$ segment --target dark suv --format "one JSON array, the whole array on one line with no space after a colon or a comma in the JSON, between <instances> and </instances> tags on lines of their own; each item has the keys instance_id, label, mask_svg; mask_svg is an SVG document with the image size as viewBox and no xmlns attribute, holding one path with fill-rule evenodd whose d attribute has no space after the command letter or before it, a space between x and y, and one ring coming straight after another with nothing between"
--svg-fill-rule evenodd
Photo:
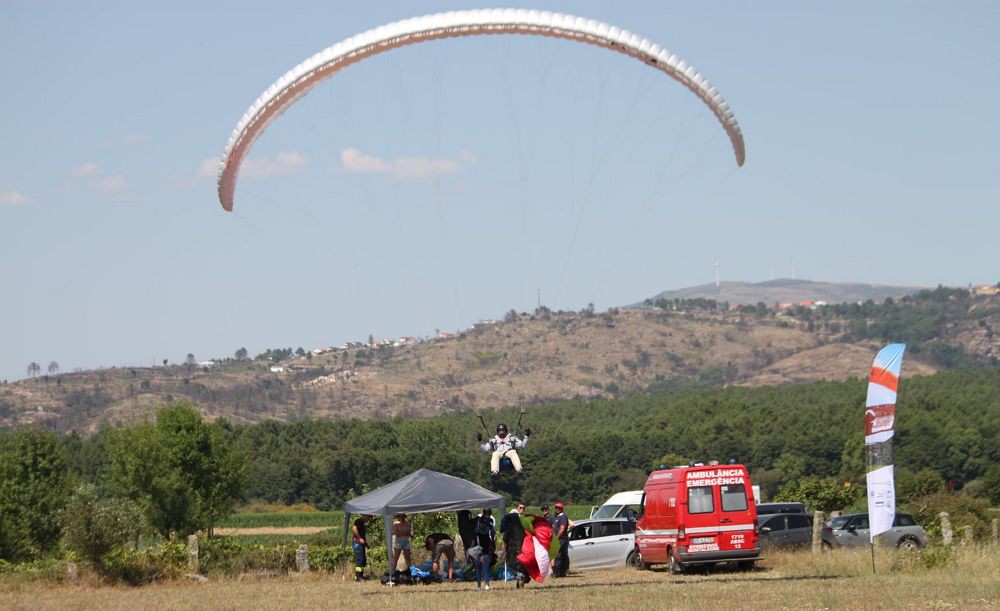
<instances>
[{"instance_id":1,"label":"dark suv","mask_svg":"<svg viewBox=\"0 0 1000 611\"><path fill-rule=\"evenodd\" d=\"M798 547L811 545L813 538L813 517L804 513L797 513L783 512L757 515L757 529L762 547L774 548L779 547Z\"/></svg>"},{"instance_id":2,"label":"dark suv","mask_svg":"<svg viewBox=\"0 0 1000 611\"><path fill-rule=\"evenodd\" d=\"M869 517L867 513L838 516L824 523L822 531L823 548L869 546ZM914 549L924 547L927 543L927 537L925 531L917 524L912 516L908 514L897 513L892 527L887 531L878 535L877 539L884 545L906 549Z\"/></svg>"},{"instance_id":3,"label":"dark suv","mask_svg":"<svg viewBox=\"0 0 1000 611\"><path fill-rule=\"evenodd\" d=\"M758 503L756 506L756 512L758 516L767 514L790 513L806 514L807 512L805 504L800 502L774 502L772 503Z\"/></svg>"}]
</instances>

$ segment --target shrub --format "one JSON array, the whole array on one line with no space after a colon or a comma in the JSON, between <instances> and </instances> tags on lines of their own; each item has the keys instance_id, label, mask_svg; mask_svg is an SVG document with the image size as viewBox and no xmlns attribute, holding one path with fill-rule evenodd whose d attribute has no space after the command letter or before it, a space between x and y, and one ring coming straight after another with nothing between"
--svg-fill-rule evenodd
<instances>
[{"instance_id":1,"label":"shrub","mask_svg":"<svg viewBox=\"0 0 1000 611\"><path fill-rule=\"evenodd\" d=\"M324 547L309 547L309 562L311 568L319 568L329 572L332 572L339 567L347 565L353 562L353 551L351 547L342 545L336 545Z\"/></svg>"},{"instance_id":2,"label":"shrub","mask_svg":"<svg viewBox=\"0 0 1000 611\"><path fill-rule=\"evenodd\" d=\"M942 534L939 514L947 511L956 540L961 538L963 529L967 526L972 526L976 538L981 540L989 536L990 530L989 504L982 500L968 495L944 491L926 495L903 505L902 509L912 514L931 537L940 538Z\"/></svg>"},{"instance_id":3,"label":"shrub","mask_svg":"<svg viewBox=\"0 0 1000 611\"><path fill-rule=\"evenodd\" d=\"M127 499L110 498L100 499L94 484L84 484L78 487L63 513L62 519L66 544L72 549L79 552L82 557L98 565L103 556L138 532L142 523L141 510L136 503Z\"/></svg>"},{"instance_id":4,"label":"shrub","mask_svg":"<svg viewBox=\"0 0 1000 611\"><path fill-rule=\"evenodd\" d=\"M919 557L923 566L928 569L932 569L942 567L949 563L953 557L953 552L950 547L938 544L928 546L920 552Z\"/></svg>"},{"instance_id":5,"label":"shrub","mask_svg":"<svg viewBox=\"0 0 1000 611\"><path fill-rule=\"evenodd\" d=\"M849 506L863 493L863 489L851 486L842 482L836 478L807 477L786 484L774 498L774 502L790 502L797 501L804 502L809 509L828 512Z\"/></svg>"},{"instance_id":6,"label":"shrub","mask_svg":"<svg viewBox=\"0 0 1000 611\"><path fill-rule=\"evenodd\" d=\"M142 550L135 550L131 548L116 548L103 556L100 561L102 573L113 581L119 581L134 585L146 584L162 578L167 579L179 577L185 569L187 560L187 549L184 543L167 543L159 547Z\"/></svg>"},{"instance_id":7,"label":"shrub","mask_svg":"<svg viewBox=\"0 0 1000 611\"><path fill-rule=\"evenodd\" d=\"M5 577L4 582L8 583L20 581L35 581L58 582L66 578L67 574L67 565L70 559L64 558L48 558L44 559L18 563L11 563L0 559L0 576Z\"/></svg>"},{"instance_id":8,"label":"shrub","mask_svg":"<svg viewBox=\"0 0 1000 611\"><path fill-rule=\"evenodd\" d=\"M200 568L203 573L219 573L229 575L237 575L248 572L259 571L286 573L296 568L296 544L244 544L233 538L222 537L204 540L200 545L199 554Z\"/></svg>"}]
</instances>

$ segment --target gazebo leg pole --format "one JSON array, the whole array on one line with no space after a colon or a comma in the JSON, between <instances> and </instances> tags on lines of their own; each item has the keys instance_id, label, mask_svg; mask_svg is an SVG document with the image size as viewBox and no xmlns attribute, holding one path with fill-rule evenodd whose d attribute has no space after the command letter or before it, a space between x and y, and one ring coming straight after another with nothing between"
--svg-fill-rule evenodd
<instances>
[{"instance_id":1,"label":"gazebo leg pole","mask_svg":"<svg viewBox=\"0 0 1000 611\"><path fill-rule=\"evenodd\" d=\"M384 507L383 513L386 547L389 578L389 584L394 586L394 576L395 568L392 564L392 557L393 559L391 524L388 511Z\"/></svg>"}]
</instances>

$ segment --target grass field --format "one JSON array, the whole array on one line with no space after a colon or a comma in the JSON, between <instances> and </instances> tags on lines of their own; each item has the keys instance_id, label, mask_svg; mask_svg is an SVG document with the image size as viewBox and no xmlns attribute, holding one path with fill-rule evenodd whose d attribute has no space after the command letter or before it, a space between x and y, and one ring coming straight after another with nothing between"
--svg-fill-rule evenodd
<instances>
[{"instance_id":1,"label":"grass field","mask_svg":"<svg viewBox=\"0 0 1000 611\"><path fill-rule=\"evenodd\" d=\"M476 592L473 582L389 588L372 581L360 584L349 581L346 573L268 578L249 577L204 583L174 582L141 587L106 587L85 578L73 585L0 583L0 609L51 609L82 608L119 609L153 608L162 609L217 608L306 609L416 607L451 609L650 609L671 608L694 609L738 608L835 609L933 608L938 609L993 608L1000 606L1000 549L979 547L957 551L946 560L940 550L933 550L935 562L927 562L918 555L906 556L886 551L877 553L877 573L873 575L868 551L840 551L814 556L808 551L772 554L754 571L746 573L723 569L678 576L658 570L641 572L630 569L581 573L516 590L512 582L495 584L491 592Z\"/></svg>"}]
</instances>

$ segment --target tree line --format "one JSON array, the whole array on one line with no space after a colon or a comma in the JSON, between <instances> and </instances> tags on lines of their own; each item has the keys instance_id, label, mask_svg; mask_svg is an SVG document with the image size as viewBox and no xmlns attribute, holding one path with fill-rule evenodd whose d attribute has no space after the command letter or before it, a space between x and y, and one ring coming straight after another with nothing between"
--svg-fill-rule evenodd
<instances>
[{"instance_id":1,"label":"tree line","mask_svg":"<svg viewBox=\"0 0 1000 611\"><path fill-rule=\"evenodd\" d=\"M175 405L159 410L156 422L126 428L106 427L90 438L25 430L0 433L0 550L10 550L23 532L42 532L39 550L58 541L60 508L86 483L90 499L121 499L131 503L144 527L166 536L208 529L240 500L311 504L321 509L339 508L353 494L388 483L422 467L462 477L526 502L598 503L613 492L641 487L651 469L694 461L731 460L747 464L768 501L792 489L846 506L858 497L830 495L830 488L864 489L863 409L867 382L856 380L777 387L688 390L616 400L574 401L531 407L521 423L535 433L521 454L527 472L518 478L490 479L487 455L478 450L474 435L482 429L476 413L463 412L416 420L308 420L238 425L220 419L206 424L191 405ZM962 491L1000 505L1000 368L944 372L923 377L903 378L899 393L895 458L899 499L938 490ZM518 407L482 413L489 429L504 421L513 432L518 424ZM826 482L824 490L814 491L816 481Z\"/></svg>"}]
</instances>

